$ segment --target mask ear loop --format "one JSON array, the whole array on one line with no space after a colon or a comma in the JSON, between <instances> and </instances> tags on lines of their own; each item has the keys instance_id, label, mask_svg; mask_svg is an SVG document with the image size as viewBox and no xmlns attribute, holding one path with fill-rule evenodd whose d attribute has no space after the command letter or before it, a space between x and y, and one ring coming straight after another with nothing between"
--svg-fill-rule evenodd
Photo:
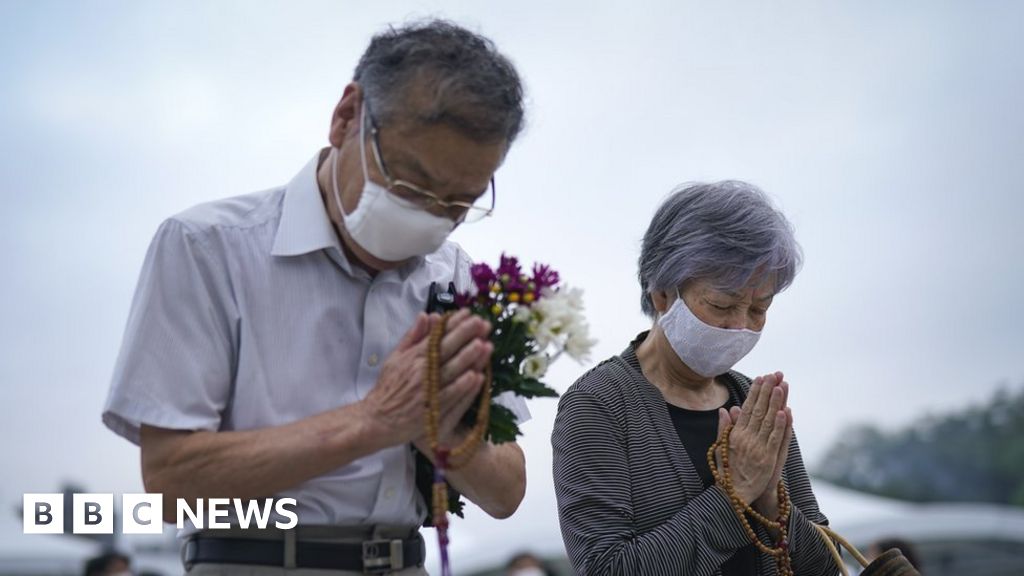
<instances>
[{"instance_id":1,"label":"mask ear loop","mask_svg":"<svg viewBox=\"0 0 1024 576\"><path fill-rule=\"evenodd\" d=\"M332 193L340 213L342 214L343 218L351 215L345 213L338 190L338 183L337 178L339 149L332 147L331 152L331 166L332 188Z\"/></svg>"},{"instance_id":2,"label":"mask ear loop","mask_svg":"<svg viewBox=\"0 0 1024 576\"><path fill-rule=\"evenodd\" d=\"M331 155L332 192L340 213L345 217L351 216L351 214L346 214L340 198L337 177L338 172L337 168L339 152L338 148L332 146ZM364 181L368 181L368 170L365 152L365 122L367 114L365 100L361 103L360 114L359 137L361 162L363 173Z\"/></svg>"},{"instance_id":3,"label":"mask ear loop","mask_svg":"<svg viewBox=\"0 0 1024 576\"><path fill-rule=\"evenodd\" d=\"M365 128L366 118L368 114L364 96L362 103L361 101L360 118L360 129L359 133L361 162L364 180L368 181L368 168L365 151Z\"/></svg>"}]
</instances>

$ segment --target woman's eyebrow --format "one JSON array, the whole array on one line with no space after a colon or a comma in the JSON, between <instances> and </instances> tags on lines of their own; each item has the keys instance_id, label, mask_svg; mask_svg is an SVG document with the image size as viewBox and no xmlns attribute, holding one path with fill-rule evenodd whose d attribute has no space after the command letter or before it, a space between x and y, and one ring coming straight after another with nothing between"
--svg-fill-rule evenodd
<instances>
[{"instance_id":1,"label":"woman's eyebrow","mask_svg":"<svg viewBox=\"0 0 1024 576\"><path fill-rule=\"evenodd\" d=\"M721 291L720 294L733 299L741 300L745 298L744 294L732 291ZM757 298L753 298L754 301L759 302L764 302L772 300L774 298L774 294L770 294L763 297Z\"/></svg>"}]
</instances>

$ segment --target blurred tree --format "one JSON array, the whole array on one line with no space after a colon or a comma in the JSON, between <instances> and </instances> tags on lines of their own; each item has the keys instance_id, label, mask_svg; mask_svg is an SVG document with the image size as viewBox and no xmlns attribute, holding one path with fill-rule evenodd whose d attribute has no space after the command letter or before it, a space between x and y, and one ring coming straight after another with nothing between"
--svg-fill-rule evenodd
<instances>
[{"instance_id":1,"label":"blurred tree","mask_svg":"<svg viewBox=\"0 0 1024 576\"><path fill-rule=\"evenodd\" d=\"M869 425L860 425L847 429L827 452L817 472L821 478L841 486L879 495L918 502L941 501L989 502L1024 506L1024 387L1014 392L1003 387L987 403L957 412L921 418L904 429L888 433Z\"/></svg>"}]
</instances>

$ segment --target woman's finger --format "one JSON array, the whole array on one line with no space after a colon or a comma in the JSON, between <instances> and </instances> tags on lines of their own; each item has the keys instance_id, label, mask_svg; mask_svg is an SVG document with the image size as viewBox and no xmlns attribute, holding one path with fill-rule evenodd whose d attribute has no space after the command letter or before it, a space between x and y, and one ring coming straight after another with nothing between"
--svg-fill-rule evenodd
<instances>
[{"instance_id":1,"label":"woman's finger","mask_svg":"<svg viewBox=\"0 0 1024 576\"><path fill-rule=\"evenodd\" d=\"M726 429L733 423L733 419L730 414L730 411L723 407L719 408L718 429L717 439L722 439ZM718 451L716 449L715 456L716 466L720 469L722 465L721 459ZM737 409L737 406L732 408Z\"/></svg>"},{"instance_id":2,"label":"woman's finger","mask_svg":"<svg viewBox=\"0 0 1024 576\"><path fill-rule=\"evenodd\" d=\"M772 419L772 426L770 435L767 438L767 452L777 458L783 440L786 435L787 423L787 416L785 411L777 411Z\"/></svg>"},{"instance_id":3,"label":"woman's finger","mask_svg":"<svg viewBox=\"0 0 1024 576\"><path fill-rule=\"evenodd\" d=\"M732 422L729 411L723 407L724 408L719 408L718 429L717 438L721 439L726 429Z\"/></svg>"},{"instance_id":4,"label":"woman's finger","mask_svg":"<svg viewBox=\"0 0 1024 576\"><path fill-rule=\"evenodd\" d=\"M769 416L769 404L775 388L774 374L770 374L762 377L762 383L754 406L750 416L750 420L747 425L753 433L757 433L763 425L763 421Z\"/></svg>"},{"instance_id":5,"label":"woman's finger","mask_svg":"<svg viewBox=\"0 0 1024 576\"><path fill-rule=\"evenodd\" d=\"M786 421L784 438L780 447L779 457L779 461L784 464L788 457L788 452L793 434L792 417L792 413L790 408L786 407L784 411L786 415Z\"/></svg>"},{"instance_id":6,"label":"woman's finger","mask_svg":"<svg viewBox=\"0 0 1024 576\"><path fill-rule=\"evenodd\" d=\"M758 429L758 434L763 440L767 439L777 425L777 421L775 416L783 410L784 406L783 400L784 396L784 392L778 385L770 391L768 405L764 416Z\"/></svg>"},{"instance_id":7,"label":"woman's finger","mask_svg":"<svg viewBox=\"0 0 1024 576\"><path fill-rule=\"evenodd\" d=\"M747 397L742 405L740 417L734 420L737 428L746 428L752 417L752 414L761 388L762 382L762 377L756 377L750 387Z\"/></svg>"}]
</instances>

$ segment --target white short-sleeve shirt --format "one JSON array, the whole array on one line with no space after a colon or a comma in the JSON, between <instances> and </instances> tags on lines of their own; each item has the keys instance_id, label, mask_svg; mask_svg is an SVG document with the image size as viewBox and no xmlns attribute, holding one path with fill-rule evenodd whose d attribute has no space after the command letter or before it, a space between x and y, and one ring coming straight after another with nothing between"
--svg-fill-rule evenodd
<instances>
[{"instance_id":1,"label":"white short-sleeve shirt","mask_svg":"<svg viewBox=\"0 0 1024 576\"><path fill-rule=\"evenodd\" d=\"M222 431L255 429L282 425L363 399L374 386L382 363L425 307L431 282L454 282L460 291L468 288L470 259L458 245L448 242L434 253L372 276L347 261L323 204L316 178L319 153L284 187L200 205L171 218L160 226L145 258L103 416L105 425L136 444L141 424L173 429ZM410 445L388 448L276 495L296 499L300 524L362 525L383 524L415 526L421 524L426 509L414 483L414 457ZM498 399L524 421L530 417L523 399L509 395Z\"/></svg>"}]
</instances>

